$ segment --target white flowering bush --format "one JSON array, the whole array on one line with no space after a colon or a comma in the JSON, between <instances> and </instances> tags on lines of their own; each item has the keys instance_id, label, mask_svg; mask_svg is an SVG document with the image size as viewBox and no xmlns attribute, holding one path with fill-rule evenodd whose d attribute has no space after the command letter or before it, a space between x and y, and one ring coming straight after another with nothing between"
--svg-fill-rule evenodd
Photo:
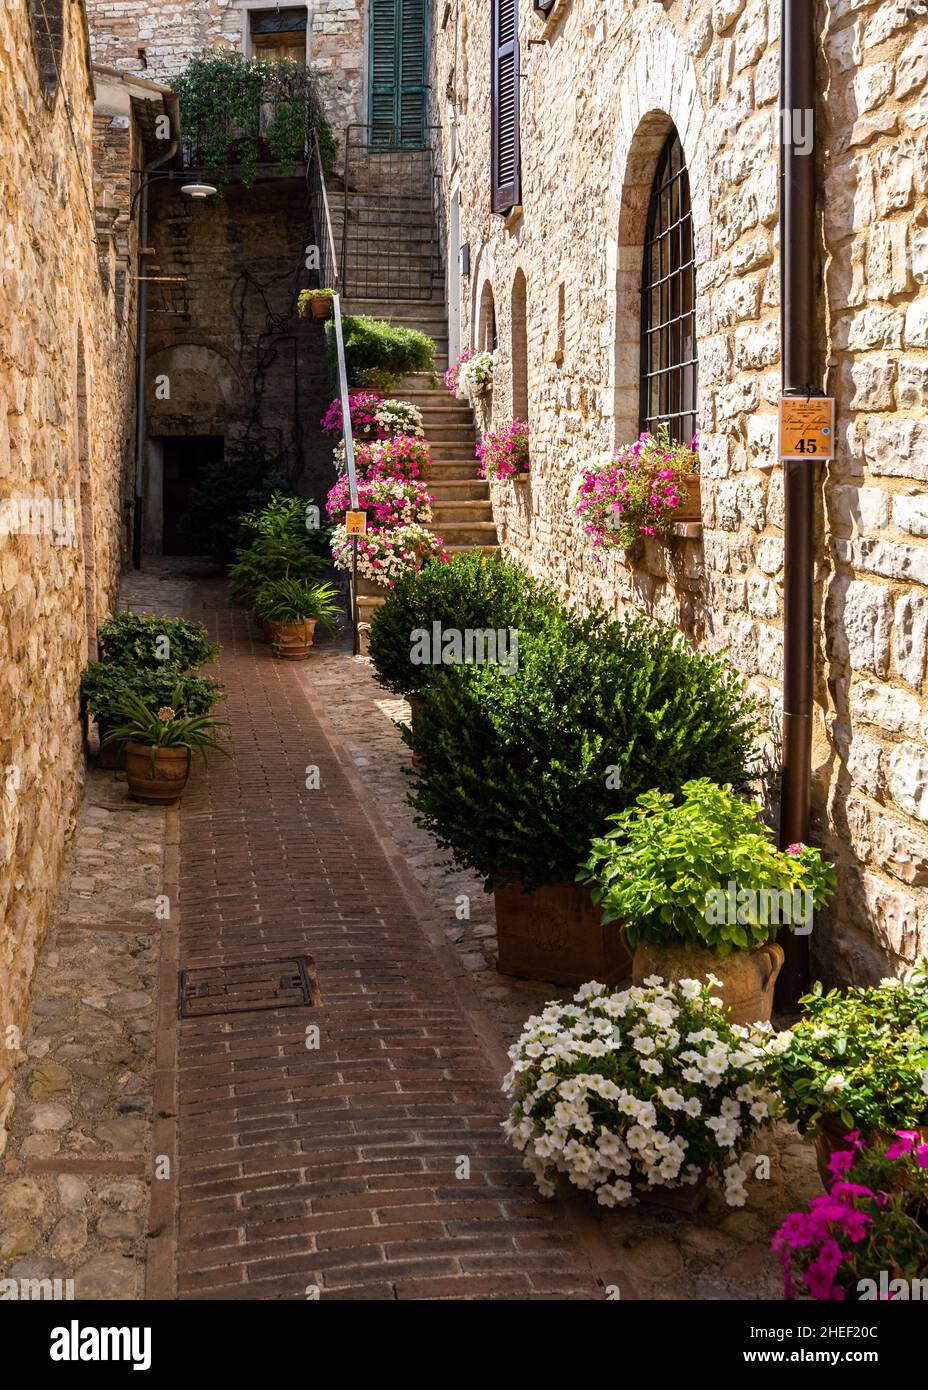
<instances>
[{"instance_id":1,"label":"white flowering bush","mask_svg":"<svg viewBox=\"0 0 928 1390\"><path fill-rule=\"evenodd\" d=\"M401 435L415 437L424 437L423 417L419 409L411 403L395 399L385 399L377 406L374 416L378 430L384 435Z\"/></svg>"},{"instance_id":2,"label":"white flowering bush","mask_svg":"<svg viewBox=\"0 0 928 1390\"><path fill-rule=\"evenodd\" d=\"M357 537L357 567L359 576L391 589L396 579L404 574L421 569L423 564L430 560L447 561L448 557L441 539L421 525L414 523L393 526L383 529L369 526L366 533ZM331 543L334 564L338 568L348 570L352 567L352 538L348 535L345 524L333 527Z\"/></svg>"},{"instance_id":3,"label":"white flowering bush","mask_svg":"<svg viewBox=\"0 0 928 1390\"><path fill-rule=\"evenodd\" d=\"M476 354L465 361L461 367L458 376L458 391L470 394L480 394L491 384L496 360L496 354L485 351Z\"/></svg>"},{"instance_id":4,"label":"white flowering bush","mask_svg":"<svg viewBox=\"0 0 928 1390\"><path fill-rule=\"evenodd\" d=\"M502 1086L513 1105L504 1127L545 1196L553 1195L556 1175L563 1172L576 1187L593 1192L605 1207L633 1203L644 1188L694 1184L709 1173L723 1184L728 1205L742 1206L746 1199L745 1180L756 1159L748 1150L753 1134L775 1114L777 1095L764 1084L764 1046L770 1034L769 1025L748 1028L730 1024L713 989L721 983L710 975L711 985L689 979L665 986L659 977L650 977L643 986L612 993L596 981L583 986L571 1004L551 1003L540 1016L532 1016L510 1054L513 1065Z\"/></svg>"}]
</instances>

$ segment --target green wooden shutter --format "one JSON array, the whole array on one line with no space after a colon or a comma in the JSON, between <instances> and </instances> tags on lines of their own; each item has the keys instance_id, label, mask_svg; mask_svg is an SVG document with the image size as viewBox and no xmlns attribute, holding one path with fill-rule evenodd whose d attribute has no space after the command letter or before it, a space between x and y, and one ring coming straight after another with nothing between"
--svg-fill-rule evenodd
<instances>
[{"instance_id":1,"label":"green wooden shutter","mask_svg":"<svg viewBox=\"0 0 928 1390\"><path fill-rule=\"evenodd\" d=\"M491 210L498 213L505 213L521 201L520 155L518 0L491 0Z\"/></svg>"},{"instance_id":2,"label":"green wooden shutter","mask_svg":"<svg viewBox=\"0 0 928 1390\"><path fill-rule=\"evenodd\" d=\"M370 119L372 143L422 145L424 136L426 88L426 42L427 0L370 0Z\"/></svg>"}]
</instances>

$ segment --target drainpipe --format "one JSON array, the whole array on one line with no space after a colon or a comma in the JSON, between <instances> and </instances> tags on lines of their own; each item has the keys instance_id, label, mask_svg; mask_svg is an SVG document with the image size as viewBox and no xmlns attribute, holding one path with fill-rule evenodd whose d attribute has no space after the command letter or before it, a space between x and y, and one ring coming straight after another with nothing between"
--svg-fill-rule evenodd
<instances>
[{"instance_id":1,"label":"drainpipe","mask_svg":"<svg viewBox=\"0 0 928 1390\"><path fill-rule=\"evenodd\" d=\"M782 387L784 395L820 395L815 379L815 344L818 292L815 267L816 183L815 151L808 123L814 120L817 37L814 5L807 0L781 0L780 225ZM784 674L779 847L808 839L812 745L813 627L813 462L784 459ZM809 982L809 938L784 932L781 940L786 958L776 986L776 1006L781 1009L793 1009ZM805 138L797 149L801 131Z\"/></svg>"},{"instance_id":2,"label":"drainpipe","mask_svg":"<svg viewBox=\"0 0 928 1390\"><path fill-rule=\"evenodd\" d=\"M164 95L164 105L170 116L172 129L175 133L166 153L143 165L141 172L137 265L138 269L136 395L136 434L132 564L135 569L141 569L144 460L146 429L146 411L147 289L142 252L148 245L148 180L150 172L171 160L179 147L179 106L176 97Z\"/></svg>"}]
</instances>

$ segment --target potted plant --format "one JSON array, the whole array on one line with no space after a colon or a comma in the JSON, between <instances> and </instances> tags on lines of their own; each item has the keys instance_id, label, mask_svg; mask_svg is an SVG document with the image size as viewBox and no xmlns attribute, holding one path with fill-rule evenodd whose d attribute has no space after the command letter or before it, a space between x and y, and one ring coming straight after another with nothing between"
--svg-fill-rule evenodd
<instances>
[{"instance_id":1,"label":"potted plant","mask_svg":"<svg viewBox=\"0 0 928 1390\"><path fill-rule=\"evenodd\" d=\"M350 419L353 437L357 439L379 437L380 431L375 414L384 397L377 391L356 391L349 394L348 401ZM341 397L337 397L332 400L320 423L321 429L330 436L340 438L344 432Z\"/></svg>"},{"instance_id":2,"label":"potted plant","mask_svg":"<svg viewBox=\"0 0 928 1390\"><path fill-rule=\"evenodd\" d=\"M711 985L690 979L668 984L652 979L647 986L612 993L596 982L585 984L569 1006L555 1001L529 1022L509 1054L513 1065L502 1086L513 1104L505 1129L544 1196L553 1196L558 1173L609 1208L680 1190L690 1210L699 1204L709 1175L723 1185L727 1204L740 1207L746 1201L745 1180L754 1160L748 1151L755 1132L775 1114L776 1098L763 1079L763 1033L732 1026L714 1000Z\"/></svg>"},{"instance_id":3,"label":"potted plant","mask_svg":"<svg viewBox=\"0 0 928 1390\"><path fill-rule=\"evenodd\" d=\"M432 520L431 505L432 499L424 482L414 479L375 473L359 476L357 480L358 507L367 513L371 524L380 529L412 524L428 525ZM348 476L343 474L328 494L326 508L329 518L336 523L343 521L346 511L350 509L350 490Z\"/></svg>"},{"instance_id":4,"label":"potted plant","mask_svg":"<svg viewBox=\"0 0 928 1390\"><path fill-rule=\"evenodd\" d=\"M380 596L385 588L390 589L400 575L421 569L428 560L448 561L442 539L416 522L388 527L369 527L365 534L357 536L357 570L360 581L366 582L368 594ZM336 569L352 570L353 538L348 535L344 525L337 525L332 532L332 554Z\"/></svg>"},{"instance_id":5,"label":"potted plant","mask_svg":"<svg viewBox=\"0 0 928 1390\"><path fill-rule=\"evenodd\" d=\"M655 433L645 431L634 444L600 455L583 466L573 490L573 508L596 547L615 547L631 552L647 537L665 538L676 521L697 519L699 515L698 436L688 445L672 442L666 425L661 425Z\"/></svg>"},{"instance_id":6,"label":"potted plant","mask_svg":"<svg viewBox=\"0 0 928 1390\"><path fill-rule=\"evenodd\" d=\"M694 652L671 627L634 618L611 623L598 613L587 619L556 611L534 630L519 633L518 663L441 664L425 685L417 727L403 736L420 761L409 797L423 824L461 867L479 872L495 896L498 944L497 968L503 973L575 985L594 977L610 984L627 977L631 963L618 929L603 922L588 886L576 883L578 865L589 856L591 841L603 831L609 815L632 804L648 786L671 793L702 772L721 782L744 783L754 766L758 715L739 675L720 658Z\"/></svg>"},{"instance_id":7,"label":"potted plant","mask_svg":"<svg viewBox=\"0 0 928 1390\"><path fill-rule=\"evenodd\" d=\"M443 376L443 380L446 387L451 393L460 399L465 399L465 395L460 383L460 373L465 363L475 356L475 349L463 349L453 364L448 367Z\"/></svg>"},{"instance_id":8,"label":"potted plant","mask_svg":"<svg viewBox=\"0 0 928 1390\"><path fill-rule=\"evenodd\" d=\"M306 660L312 646L317 622L321 622L326 629L334 632L336 619L340 611L338 591L331 585L324 583L316 584L304 579L282 578L266 582L257 593L254 606L256 614L266 626L268 638L272 643L275 656L290 660Z\"/></svg>"},{"instance_id":9,"label":"potted plant","mask_svg":"<svg viewBox=\"0 0 928 1390\"><path fill-rule=\"evenodd\" d=\"M311 311L312 317L318 319L328 319L333 311L333 301L337 291L327 288L311 288L300 291L297 302L299 315L304 317L308 306Z\"/></svg>"},{"instance_id":10,"label":"potted plant","mask_svg":"<svg viewBox=\"0 0 928 1390\"><path fill-rule=\"evenodd\" d=\"M472 397L482 396L492 385L496 354L488 351L481 351L468 356L459 369L457 380L458 390Z\"/></svg>"},{"instance_id":11,"label":"potted plant","mask_svg":"<svg viewBox=\"0 0 928 1390\"><path fill-rule=\"evenodd\" d=\"M216 733L224 727L210 715L178 715L176 705L165 705L153 713L138 696L129 691L121 704L122 722L107 734L105 742L124 744L126 752L126 773L130 794L137 800L161 804L175 801L182 793L188 779L192 752L198 751L206 764L208 750L229 751Z\"/></svg>"},{"instance_id":12,"label":"potted plant","mask_svg":"<svg viewBox=\"0 0 928 1390\"><path fill-rule=\"evenodd\" d=\"M656 973L666 979L722 977L722 998L736 1023L748 1023L771 1018L774 983L784 957L775 939L782 928L811 932L813 912L833 893L835 873L816 848L794 845L784 852L777 849L772 832L760 819L761 807L736 794L731 787L700 778L684 783L678 797L652 789L639 796L635 805L607 818L614 828L593 840L589 857L578 874L579 881L591 884L605 921L618 923L633 954L633 979L636 984Z\"/></svg>"},{"instance_id":13,"label":"potted plant","mask_svg":"<svg viewBox=\"0 0 928 1390\"><path fill-rule=\"evenodd\" d=\"M857 1130L845 1136L844 1147L832 1151L828 1165L828 1194L814 1198L805 1210L790 1213L771 1243L782 1264L785 1297L834 1301L849 1298L867 1301L924 1297L928 1264L928 1145L918 1131L897 1130L890 1138L867 1146ZM922 1282L913 1290L914 1280Z\"/></svg>"},{"instance_id":14,"label":"potted plant","mask_svg":"<svg viewBox=\"0 0 928 1390\"><path fill-rule=\"evenodd\" d=\"M768 1048L771 1080L781 1090L786 1117L797 1125L802 1134L815 1140L820 1172L827 1183L829 1158L849 1130L859 1131L868 1143L888 1142L894 1130L924 1130L928 1139L928 963L924 959L905 982L889 978L877 986L851 986L843 993L836 989L825 993L820 982L801 1001L804 1013L795 1025L772 1040Z\"/></svg>"},{"instance_id":15,"label":"potted plant","mask_svg":"<svg viewBox=\"0 0 928 1390\"><path fill-rule=\"evenodd\" d=\"M508 478L515 480L527 478L529 473L529 428L526 422L516 419L507 424L487 432L477 446L477 457L480 461L479 475L490 480Z\"/></svg>"}]
</instances>

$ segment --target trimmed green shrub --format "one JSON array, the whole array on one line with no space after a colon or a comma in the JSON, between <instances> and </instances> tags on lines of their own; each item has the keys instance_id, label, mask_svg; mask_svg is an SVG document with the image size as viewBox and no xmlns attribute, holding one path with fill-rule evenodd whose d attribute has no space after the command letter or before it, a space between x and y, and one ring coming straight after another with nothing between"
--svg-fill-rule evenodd
<instances>
[{"instance_id":1,"label":"trimmed green shrub","mask_svg":"<svg viewBox=\"0 0 928 1390\"><path fill-rule=\"evenodd\" d=\"M82 705L89 710L102 728L109 729L120 723L127 695L135 694L152 712L170 704L180 716L208 714L226 695L220 682L190 673L179 672L176 666L164 664L159 668L133 668L110 662L99 661L90 664L83 673L80 687ZM173 703L179 691L180 705Z\"/></svg>"},{"instance_id":2,"label":"trimmed green shrub","mask_svg":"<svg viewBox=\"0 0 928 1390\"><path fill-rule=\"evenodd\" d=\"M375 609L369 640L369 653L380 683L389 690L405 696L420 694L443 667L412 662L413 632L426 628L431 634L433 622L440 623L443 631L515 629L521 642L522 633L536 630L562 609L555 592L512 561L474 551L458 553L448 564L427 564L418 572L399 576L385 603Z\"/></svg>"},{"instance_id":3,"label":"trimmed green shrub","mask_svg":"<svg viewBox=\"0 0 928 1390\"><path fill-rule=\"evenodd\" d=\"M359 383L360 373L375 370L394 378L417 372L427 372L433 369L435 344L427 335L407 327L391 325L388 321L362 316L345 316L342 321L347 375L351 384ZM330 364L334 373L336 363L334 324L329 320L326 330Z\"/></svg>"},{"instance_id":4,"label":"trimmed green shrub","mask_svg":"<svg viewBox=\"0 0 928 1390\"><path fill-rule=\"evenodd\" d=\"M521 643L516 673L494 664L436 667L413 730L402 735L419 760L409 798L421 824L452 854L456 865L480 872L490 889L511 884L532 888L575 878L579 862L589 857L591 840L602 833L607 817L628 807L647 789L676 793L694 777L742 786L754 772L757 708L745 695L743 679L720 657L694 653L674 628L636 618L606 623L595 616L582 625L566 617L553 619Z\"/></svg>"},{"instance_id":5,"label":"trimmed green shrub","mask_svg":"<svg viewBox=\"0 0 928 1390\"><path fill-rule=\"evenodd\" d=\"M98 634L104 662L130 668L160 669L166 666L183 671L215 661L220 644L210 642L206 628L202 624L144 614L139 615L124 611L108 619L100 626Z\"/></svg>"}]
</instances>

